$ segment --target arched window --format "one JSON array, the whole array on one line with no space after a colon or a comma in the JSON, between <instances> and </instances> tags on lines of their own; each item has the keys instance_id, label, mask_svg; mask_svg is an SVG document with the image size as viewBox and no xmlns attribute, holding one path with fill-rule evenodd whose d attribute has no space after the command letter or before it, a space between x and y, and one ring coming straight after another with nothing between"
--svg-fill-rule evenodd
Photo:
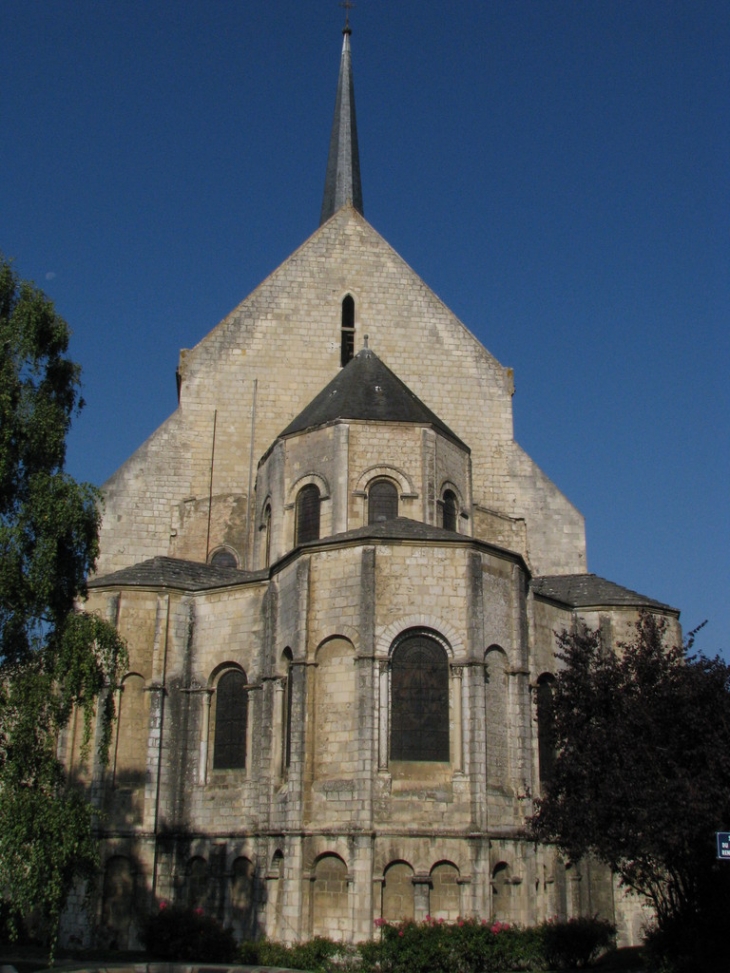
<instances>
[{"instance_id":1,"label":"arched window","mask_svg":"<svg viewBox=\"0 0 730 973\"><path fill-rule=\"evenodd\" d=\"M449 670L446 652L436 639L424 633L413 633L398 643L392 655L391 668L391 760L416 761L449 761Z\"/></svg>"},{"instance_id":2,"label":"arched window","mask_svg":"<svg viewBox=\"0 0 730 973\"><path fill-rule=\"evenodd\" d=\"M398 517L398 492L396 486L389 480L376 480L370 487L368 493L368 524L375 524L388 521Z\"/></svg>"},{"instance_id":3,"label":"arched window","mask_svg":"<svg viewBox=\"0 0 730 973\"><path fill-rule=\"evenodd\" d=\"M299 544L319 539L320 533L320 495L318 487L312 483L299 490L296 502L296 543Z\"/></svg>"},{"instance_id":4,"label":"arched window","mask_svg":"<svg viewBox=\"0 0 730 973\"><path fill-rule=\"evenodd\" d=\"M247 681L245 672L237 669L232 669L223 673L217 683L215 706L215 740L213 762L213 769L245 769L246 757L246 741L248 698L246 688Z\"/></svg>"},{"instance_id":5,"label":"arched window","mask_svg":"<svg viewBox=\"0 0 730 973\"><path fill-rule=\"evenodd\" d=\"M238 564L237 560L233 552L225 548L221 548L214 552L210 559L210 565L220 568L237 568Z\"/></svg>"},{"instance_id":6,"label":"arched window","mask_svg":"<svg viewBox=\"0 0 730 973\"><path fill-rule=\"evenodd\" d=\"M553 778L555 762L555 742L553 696L555 678L551 674L545 673L538 678L536 695L537 711L538 739L539 777L541 784L548 784Z\"/></svg>"},{"instance_id":7,"label":"arched window","mask_svg":"<svg viewBox=\"0 0 730 973\"><path fill-rule=\"evenodd\" d=\"M341 333L341 366L343 367L354 357L355 325L355 310L354 299L349 294L342 300Z\"/></svg>"},{"instance_id":8,"label":"arched window","mask_svg":"<svg viewBox=\"0 0 730 973\"><path fill-rule=\"evenodd\" d=\"M457 500L456 495L452 490L448 489L443 492L443 528L450 531L457 532Z\"/></svg>"}]
</instances>

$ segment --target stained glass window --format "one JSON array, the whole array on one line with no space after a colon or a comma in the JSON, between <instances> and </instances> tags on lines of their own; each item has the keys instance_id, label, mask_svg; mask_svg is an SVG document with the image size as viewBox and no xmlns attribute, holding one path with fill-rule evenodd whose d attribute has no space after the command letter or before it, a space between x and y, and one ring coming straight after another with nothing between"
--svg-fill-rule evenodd
<instances>
[{"instance_id":1,"label":"stained glass window","mask_svg":"<svg viewBox=\"0 0 730 973\"><path fill-rule=\"evenodd\" d=\"M449 672L447 655L437 640L425 634L418 633L403 639L393 652L391 667L391 740L390 755L392 760L415 761L449 761Z\"/></svg>"}]
</instances>

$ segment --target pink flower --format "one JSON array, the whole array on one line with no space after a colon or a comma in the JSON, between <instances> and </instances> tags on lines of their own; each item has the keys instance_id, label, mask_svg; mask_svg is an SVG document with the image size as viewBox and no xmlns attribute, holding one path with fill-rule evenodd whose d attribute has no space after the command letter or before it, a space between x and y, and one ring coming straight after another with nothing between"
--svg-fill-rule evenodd
<instances>
[{"instance_id":1,"label":"pink flower","mask_svg":"<svg viewBox=\"0 0 730 973\"><path fill-rule=\"evenodd\" d=\"M165 910L168 906L168 905L167 901L164 900L160 901L159 906L160 911L161 911Z\"/></svg>"},{"instance_id":2,"label":"pink flower","mask_svg":"<svg viewBox=\"0 0 730 973\"><path fill-rule=\"evenodd\" d=\"M404 936L404 930L401 929L399 933L399 936L402 937Z\"/></svg>"},{"instance_id":3,"label":"pink flower","mask_svg":"<svg viewBox=\"0 0 730 973\"><path fill-rule=\"evenodd\" d=\"M491 931L493 934L497 934L502 931L509 930L510 926L507 922L496 921L491 927Z\"/></svg>"},{"instance_id":4,"label":"pink flower","mask_svg":"<svg viewBox=\"0 0 730 973\"><path fill-rule=\"evenodd\" d=\"M387 925L387 920L383 918L378 918L374 920L374 925L379 928L385 925Z\"/></svg>"},{"instance_id":5,"label":"pink flower","mask_svg":"<svg viewBox=\"0 0 730 973\"><path fill-rule=\"evenodd\" d=\"M204 910L200 907L198 907L194 909L194 914L197 916L203 916L204 914Z\"/></svg>"}]
</instances>

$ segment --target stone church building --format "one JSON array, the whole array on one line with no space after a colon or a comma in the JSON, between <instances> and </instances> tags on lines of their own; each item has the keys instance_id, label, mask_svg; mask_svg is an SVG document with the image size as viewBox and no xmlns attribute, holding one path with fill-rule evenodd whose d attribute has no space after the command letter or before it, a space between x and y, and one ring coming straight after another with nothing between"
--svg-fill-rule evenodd
<instances>
[{"instance_id":1,"label":"stone church building","mask_svg":"<svg viewBox=\"0 0 730 973\"><path fill-rule=\"evenodd\" d=\"M363 217L350 45L345 29L320 228L195 347L180 353L178 408L106 483L100 560L89 590L88 608L112 620L129 645L129 670L115 691L118 715L108 766L80 759L80 727L70 725L61 743L67 765L104 810L99 886L66 914L66 935L137 946L141 919L164 900L202 908L234 927L238 936L298 941L320 933L352 942L372 937L375 919L477 916L528 925L549 917L599 913L616 921L624 944L637 940L642 912L596 863L563 861L555 849L531 842L525 826L551 770L549 718L556 632L582 621L615 640L626 636L640 608L660 613L678 630L678 611L587 572L583 517L513 440L511 376Z\"/></svg>"}]
</instances>

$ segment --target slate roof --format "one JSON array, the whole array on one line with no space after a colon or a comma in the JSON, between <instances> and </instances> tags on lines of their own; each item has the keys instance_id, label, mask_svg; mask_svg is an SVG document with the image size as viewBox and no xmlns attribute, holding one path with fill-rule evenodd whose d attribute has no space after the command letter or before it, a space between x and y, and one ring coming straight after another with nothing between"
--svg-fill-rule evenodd
<instances>
[{"instance_id":1,"label":"slate roof","mask_svg":"<svg viewBox=\"0 0 730 973\"><path fill-rule=\"evenodd\" d=\"M404 517L398 517L391 520L379 522L371 525L367 525L334 535L326 540L344 541L354 539L372 538L377 539L442 541L447 540L472 540L472 537Z\"/></svg>"},{"instance_id":2,"label":"slate roof","mask_svg":"<svg viewBox=\"0 0 730 973\"><path fill-rule=\"evenodd\" d=\"M203 591L258 581L266 581L269 577L269 569L251 572L169 557L158 556L104 576L94 578L87 583L89 588L131 587L170 588L186 591ZM299 550L360 541L416 541L476 543L516 560L523 561L519 554L480 541L469 536L403 517L399 517L392 520L365 526L305 543L285 554L280 563L297 556Z\"/></svg>"},{"instance_id":3,"label":"slate roof","mask_svg":"<svg viewBox=\"0 0 730 973\"><path fill-rule=\"evenodd\" d=\"M334 116L330 142L324 193L320 221L320 226L345 205L349 203L363 215L363 205L352 71L350 45L349 41L351 30L347 25L343 32L344 36L340 66Z\"/></svg>"},{"instance_id":4,"label":"slate roof","mask_svg":"<svg viewBox=\"0 0 730 973\"><path fill-rule=\"evenodd\" d=\"M379 358L372 350L363 348L279 435L283 437L338 420L390 421L430 425L469 452L468 448Z\"/></svg>"},{"instance_id":5,"label":"slate roof","mask_svg":"<svg viewBox=\"0 0 730 973\"><path fill-rule=\"evenodd\" d=\"M531 587L535 595L564 604L572 608L583 608L605 606L623 606L656 608L680 614L677 609L593 574L580 574L534 577L531 582Z\"/></svg>"},{"instance_id":6,"label":"slate roof","mask_svg":"<svg viewBox=\"0 0 730 973\"><path fill-rule=\"evenodd\" d=\"M267 580L269 571L248 572L232 568L219 567L209 564L168 557L158 556L104 576L92 579L88 584L88 588L105 587L165 587L191 591L213 589L255 580Z\"/></svg>"}]
</instances>

